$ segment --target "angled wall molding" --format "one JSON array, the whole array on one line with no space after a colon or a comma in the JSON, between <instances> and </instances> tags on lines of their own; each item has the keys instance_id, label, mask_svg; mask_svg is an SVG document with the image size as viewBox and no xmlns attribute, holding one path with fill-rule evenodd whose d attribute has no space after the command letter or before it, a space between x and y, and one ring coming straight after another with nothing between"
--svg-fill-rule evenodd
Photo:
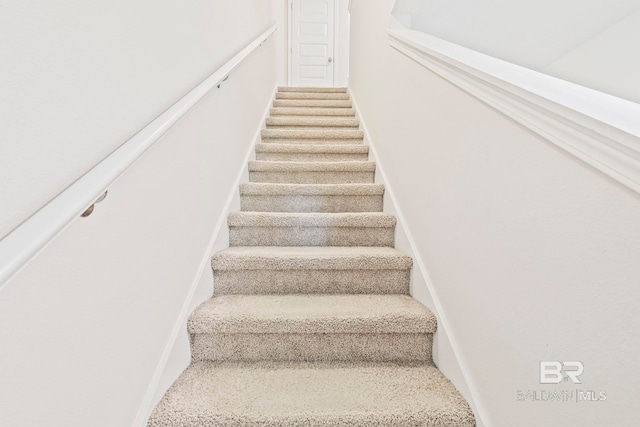
<instances>
[{"instance_id":1,"label":"angled wall molding","mask_svg":"<svg viewBox=\"0 0 640 427\"><path fill-rule=\"evenodd\" d=\"M489 105L600 171L635 191L640 193L640 105L498 59L486 55L417 31L407 30L389 30L390 45L398 51Z\"/></svg>"}]
</instances>

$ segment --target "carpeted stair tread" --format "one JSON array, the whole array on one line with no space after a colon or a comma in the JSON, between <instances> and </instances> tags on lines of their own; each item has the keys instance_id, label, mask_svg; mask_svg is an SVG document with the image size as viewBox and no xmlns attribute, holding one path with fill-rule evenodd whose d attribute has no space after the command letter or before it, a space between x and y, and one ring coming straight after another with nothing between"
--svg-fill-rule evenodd
<instances>
[{"instance_id":1,"label":"carpeted stair tread","mask_svg":"<svg viewBox=\"0 0 640 427\"><path fill-rule=\"evenodd\" d=\"M348 172L373 172L376 168L376 163L368 161L324 162L288 162L266 161L249 161L249 171L289 172L339 172L343 171Z\"/></svg>"},{"instance_id":2,"label":"carpeted stair tread","mask_svg":"<svg viewBox=\"0 0 640 427\"><path fill-rule=\"evenodd\" d=\"M282 107L286 108L297 107L326 108L346 108L351 109L353 105L350 100L301 100L279 99L275 99L272 106L278 108Z\"/></svg>"},{"instance_id":3,"label":"carpeted stair tread","mask_svg":"<svg viewBox=\"0 0 640 427\"><path fill-rule=\"evenodd\" d=\"M367 161L343 161L335 162L319 161L304 161L300 162L288 161L257 161L249 161L250 182L311 184L315 183L324 184L369 183L373 183L376 163Z\"/></svg>"},{"instance_id":4,"label":"carpeted stair tread","mask_svg":"<svg viewBox=\"0 0 640 427\"><path fill-rule=\"evenodd\" d=\"M353 160L337 161L319 161L312 159L308 161L281 161L259 160L249 162L249 182L272 183L309 184L337 184L360 183L373 183L376 166L375 162Z\"/></svg>"},{"instance_id":5,"label":"carpeted stair tread","mask_svg":"<svg viewBox=\"0 0 640 427\"><path fill-rule=\"evenodd\" d=\"M406 363L347 363L343 362L323 363L286 362L226 363L198 362L191 365L174 384L156 408L149 422L149 427L272 426L304 427L375 426L471 427L475 425L473 415L468 405L450 382L431 364Z\"/></svg>"},{"instance_id":6,"label":"carpeted stair tread","mask_svg":"<svg viewBox=\"0 0 640 427\"><path fill-rule=\"evenodd\" d=\"M273 126L269 125L264 129L268 130L289 131L314 131L337 132L350 130L351 131L355 131L359 129L358 127L354 126L299 126L295 125L291 126ZM353 138L349 135L346 139ZM297 139L305 139L304 137ZM318 139L316 138L308 138L311 139Z\"/></svg>"},{"instance_id":7,"label":"carpeted stair tread","mask_svg":"<svg viewBox=\"0 0 640 427\"><path fill-rule=\"evenodd\" d=\"M268 212L320 212L324 213L357 212L381 212L383 208L383 202L384 186L379 184L284 184L262 183L241 183L240 188L241 211Z\"/></svg>"},{"instance_id":8,"label":"carpeted stair tread","mask_svg":"<svg viewBox=\"0 0 640 427\"><path fill-rule=\"evenodd\" d=\"M307 334L324 333L347 333L351 334L434 333L436 329L436 318L427 308L407 295L300 295L228 295L215 297L200 305L189 318L188 329L190 334L202 334L215 333L236 334L259 333L266 334L289 333Z\"/></svg>"},{"instance_id":9,"label":"carpeted stair tread","mask_svg":"<svg viewBox=\"0 0 640 427\"><path fill-rule=\"evenodd\" d=\"M281 144L270 142L256 144L255 150L256 156L256 160L263 161L316 162L360 161L368 161L369 146L350 139L348 144L317 144L305 142L303 143L291 143L290 139L289 143Z\"/></svg>"},{"instance_id":10,"label":"carpeted stair tread","mask_svg":"<svg viewBox=\"0 0 640 427\"><path fill-rule=\"evenodd\" d=\"M319 117L317 116L326 117L336 116L347 117L355 117L356 113L353 108L324 108L302 107L295 107L291 108L273 108L269 111L271 116L291 116L314 117Z\"/></svg>"},{"instance_id":11,"label":"carpeted stair tread","mask_svg":"<svg viewBox=\"0 0 640 427\"><path fill-rule=\"evenodd\" d=\"M383 195L385 186L381 184L283 184L261 183L240 183L240 195L270 195L274 196L291 195L305 195L309 196L322 195L349 195L353 196L362 195Z\"/></svg>"},{"instance_id":12,"label":"carpeted stair tread","mask_svg":"<svg viewBox=\"0 0 640 427\"><path fill-rule=\"evenodd\" d=\"M352 144L348 145L344 144L335 145L325 144L319 144L315 145L309 144L285 144L263 143L257 143L255 149L257 153L295 153L308 154L312 153L317 154L369 154L369 146L362 144Z\"/></svg>"},{"instance_id":13,"label":"carpeted stair tread","mask_svg":"<svg viewBox=\"0 0 640 427\"><path fill-rule=\"evenodd\" d=\"M191 315L188 322L188 330L191 335L193 360L231 361L393 361L430 361L433 335L436 328L436 317L425 307L407 295L337 294L333 295L317 294L255 294L251 295L225 295L217 296L200 305Z\"/></svg>"},{"instance_id":14,"label":"carpeted stair tread","mask_svg":"<svg viewBox=\"0 0 640 427\"><path fill-rule=\"evenodd\" d=\"M412 258L405 254L391 247L281 247L267 246L265 247L232 247L216 253L212 258L212 269L217 270L254 270L258 269L271 270L405 270L412 267Z\"/></svg>"},{"instance_id":15,"label":"carpeted stair tread","mask_svg":"<svg viewBox=\"0 0 640 427\"><path fill-rule=\"evenodd\" d=\"M364 132L356 129L344 129L340 128L328 129L263 129L261 134L263 139L295 139L299 140L310 139L316 140L323 139L347 139L362 140L364 137Z\"/></svg>"},{"instance_id":16,"label":"carpeted stair tread","mask_svg":"<svg viewBox=\"0 0 640 427\"><path fill-rule=\"evenodd\" d=\"M304 128L311 127L336 127L357 128L359 125L359 120L354 118L334 117L308 117L286 116L281 116L277 117L271 117L266 119L266 125L269 127L300 127Z\"/></svg>"},{"instance_id":17,"label":"carpeted stair tread","mask_svg":"<svg viewBox=\"0 0 640 427\"><path fill-rule=\"evenodd\" d=\"M364 144L364 135L346 88L279 87L255 150L256 160L248 162L249 182L240 184L240 212L228 213L229 248L215 253L210 261L213 272L213 297L197 307L186 324L191 340L191 364L165 394L149 418L148 427L272 426L307 427L369 426L428 427L475 427L474 415L462 396L432 363L432 347L438 320L431 311L410 296L412 258L394 248L396 217L383 212L384 185L375 184L376 162L368 161L369 147Z\"/></svg>"},{"instance_id":18,"label":"carpeted stair tread","mask_svg":"<svg viewBox=\"0 0 640 427\"><path fill-rule=\"evenodd\" d=\"M345 228L349 227L366 228L387 228L396 226L396 219L394 215L378 212L354 213L298 213L276 212L233 212L228 215L228 227L332 227Z\"/></svg>"},{"instance_id":19,"label":"carpeted stair tread","mask_svg":"<svg viewBox=\"0 0 640 427\"><path fill-rule=\"evenodd\" d=\"M212 258L212 266L214 277L214 295L241 294L408 294L412 261L411 257L390 247L294 247L254 246L252 247L233 247L216 253Z\"/></svg>"},{"instance_id":20,"label":"carpeted stair tread","mask_svg":"<svg viewBox=\"0 0 640 427\"><path fill-rule=\"evenodd\" d=\"M261 143L276 144L282 144L299 145L303 144L308 145L348 145L363 144L363 139L343 138L323 138L319 139L303 138L263 138Z\"/></svg>"},{"instance_id":21,"label":"carpeted stair tread","mask_svg":"<svg viewBox=\"0 0 640 427\"><path fill-rule=\"evenodd\" d=\"M347 93L347 88L345 87L327 88L329 87L278 87L278 92L295 92L318 93Z\"/></svg>"},{"instance_id":22,"label":"carpeted stair tread","mask_svg":"<svg viewBox=\"0 0 640 427\"><path fill-rule=\"evenodd\" d=\"M330 93L308 92L276 92L276 99L278 100L293 99L298 100L302 99L303 100L348 100L350 96L346 93Z\"/></svg>"},{"instance_id":23,"label":"carpeted stair tread","mask_svg":"<svg viewBox=\"0 0 640 427\"><path fill-rule=\"evenodd\" d=\"M394 246L395 216L379 212L343 212L339 213L297 212L236 212L228 214L229 240L230 246L264 246L268 245L279 246Z\"/></svg>"}]
</instances>

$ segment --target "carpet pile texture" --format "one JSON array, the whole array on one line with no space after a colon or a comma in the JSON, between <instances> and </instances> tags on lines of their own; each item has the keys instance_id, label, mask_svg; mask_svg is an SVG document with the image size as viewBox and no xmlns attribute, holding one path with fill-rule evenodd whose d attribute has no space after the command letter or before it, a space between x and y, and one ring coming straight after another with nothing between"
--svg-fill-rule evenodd
<instances>
[{"instance_id":1,"label":"carpet pile texture","mask_svg":"<svg viewBox=\"0 0 640 427\"><path fill-rule=\"evenodd\" d=\"M381 426L475 427L474 416L467 402L432 363L432 345L438 322L432 312L409 295L412 258L393 248L396 217L383 212L384 185L374 184L375 162L368 161L368 151L346 88L279 88L260 142L256 146L256 160L249 162L249 182L240 185L241 211L228 214L230 248L213 255L214 296L191 313L188 323L192 349L192 363L165 394L151 415L147 427L280 426Z\"/></svg>"}]
</instances>

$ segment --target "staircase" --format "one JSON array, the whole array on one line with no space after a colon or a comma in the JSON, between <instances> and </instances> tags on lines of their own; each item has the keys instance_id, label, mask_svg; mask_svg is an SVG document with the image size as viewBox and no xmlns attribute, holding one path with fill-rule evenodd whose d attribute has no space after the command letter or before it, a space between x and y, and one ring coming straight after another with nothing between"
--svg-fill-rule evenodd
<instances>
[{"instance_id":1,"label":"staircase","mask_svg":"<svg viewBox=\"0 0 640 427\"><path fill-rule=\"evenodd\" d=\"M262 142L256 145L256 160L249 163L250 182L240 185L241 212L229 214L230 248L213 255L214 297L195 310L188 323L192 347L192 363L168 391L149 419L148 427L263 426L475 426L474 416L464 399L432 363L431 348L437 320L429 310L408 295L412 258L394 249L395 217L382 212L384 187L374 183L375 163L368 161L368 149L346 89L280 88L262 135Z\"/></svg>"}]
</instances>

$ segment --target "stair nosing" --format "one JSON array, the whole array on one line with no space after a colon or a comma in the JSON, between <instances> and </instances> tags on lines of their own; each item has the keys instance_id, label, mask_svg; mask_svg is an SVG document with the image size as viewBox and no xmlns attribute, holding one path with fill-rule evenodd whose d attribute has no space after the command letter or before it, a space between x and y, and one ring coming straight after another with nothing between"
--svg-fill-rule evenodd
<instances>
[{"instance_id":1,"label":"stair nosing","mask_svg":"<svg viewBox=\"0 0 640 427\"><path fill-rule=\"evenodd\" d=\"M433 334L437 328L437 322L434 314L427 308L408 295L378 295L370 294L354 295L300 294L286 294L282 295L225 295L213 297L198 307L189 318L188 329L190 334L243 334L286 333L309 334L314 333L363 334ZM308 310L300 311L301 306L308 306Z\"/></svg>"},{"instance_id":2,"label":"stair nosing","mask_svg":"<svg viewBox=\"0 0 640 427\"><path fill-rule=\"evenodd\" d=\"M253 183L249 182L240 184L240 194L249 196L254 195L267 195L288 196L299 195L314 196L337 195L360 196L382 196L384 193L384 184L369 184L365 183L359 184L302 184L280 183Z\"/></svg>"},{"instance_id":3,"label":"stair nosing","mask_svg":"<svg viewBox=\"0 0 640 427\"><path fill-rule=\"evenodd\" d=\"M311 144L288 144L266 143L257 143L255 147L256 153L289 153L312 154L368 154L370 150L369 146L364 144L319 144L315 145Z\"/></svg>"},{"instance_id":4,"label":"stair nosing","mask_svg":"<svg viewBox=\"0 0 640 427\"><path fill-rule=\"evenodd\" d=\"M250 172L342 172L374 172L376 168L376 163L372 161L349 161L327 162L305 162L283 161L268 161L257 160L250 161L248 167Z\"/></svg>"},{"instance_id":5,"label":"stair nosing","mask_svg":"<svg viewBox=\"0 0 640 427\"><path fill-rule=\"evenodd\" d=\"M333 108L329 107L307 107L301 106L295 107L272 107L270 110L270 117L308 117L312 118L319 117L339 117L356 118L356 112L353 108L337 107Z\"/></svg>"},{"instance_id":6,"label":"stair nosing","mask_svg":"<svg viewBox=\"0 0 640 427\"><path fill-rule=\"evenodd\" d=\"M278 92L300 92L323 93L348 93L348 87L300 87L282 86L278 86L277 89Z\"/></svg>"},{"instance_id":7,"label":"stair nosing","mask_svg":"<svg viewBox=\"0 0 640 427\"><path fill-rule=\"evenodd\" d=\"M332 129L280 129L266 128L261 131L261 135L263 139L347 139L362 140L364 137L364 131L357 129L346 129L342 128Z\"/></svg>"},{"instance_id":8,"label":"stair nosing","mask_svg":"<svg viewBox=\"0 0 640 427\"><path fill-rule=\"evenodd\" d=\"M228 427L242 425L334 426L341 425L375 426L408 425L472 427L476 425L473 412L464 398L433 363L422 361L371 362L357 361L288 361L232 362L194 361L181 375L151 415L148 427L171 427L187 425L186 420L191 420L199 425ZM286 407L273 407L270 398L288 403ZM348 395L353 395L356 399L353 403ZM250 388L238 388L241 383ZM270 392L275 395L266 397Z\"/></svg>"},{"instance_id":9,"label":"stair nosing","mask_svg":"<svg viewBox=\"0 0 640 427\"><path fill-rule=\"evenodd\" d=\"M384 212L341 212L337 213L297 212L231 212L227 218L227 223L229 227L282 227L286 228L297 227L322 228L391 228L395 227L397 221L395 216Z\"/></svg>"},{"instance_id":10,"label":"stair nosing","mask_svg":"<svg viewBox=\"0 0 640 427\"><path fill-rule=\"evenodd\" d=\"M222 271L253 270L259 269L272 270L326 270L330 269L341 270L406 270L411 268L413 264L413 258L396 249L389 247L309 247L239 246L229 248L215 253L212 257L211 262L213 270Z\"/></svg>"}]
</instances>

